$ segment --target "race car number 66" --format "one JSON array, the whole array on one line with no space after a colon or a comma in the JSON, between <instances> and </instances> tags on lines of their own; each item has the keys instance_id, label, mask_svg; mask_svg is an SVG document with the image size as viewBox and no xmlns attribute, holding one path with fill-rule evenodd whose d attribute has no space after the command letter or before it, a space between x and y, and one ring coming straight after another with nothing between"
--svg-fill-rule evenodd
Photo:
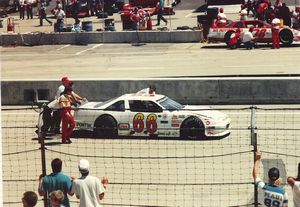
<instances>
[{"instance_id":1,"label":"race car number 66","mask_svg":"<svg viewBox=\"0 0 300 207\"><path fill-rule=\"evenodd\" d=\"M140 113L138 113L134 116L133 121L133 128L135 132L140 133L143 131L145 126L144 125L146 124L146 128L149 133L152 134L156 132L157 130L157 116L154 114L149 114L146 119L146 123L144 124L144 118L145 118L144 114Z\"/></svg>"}]
</instances>

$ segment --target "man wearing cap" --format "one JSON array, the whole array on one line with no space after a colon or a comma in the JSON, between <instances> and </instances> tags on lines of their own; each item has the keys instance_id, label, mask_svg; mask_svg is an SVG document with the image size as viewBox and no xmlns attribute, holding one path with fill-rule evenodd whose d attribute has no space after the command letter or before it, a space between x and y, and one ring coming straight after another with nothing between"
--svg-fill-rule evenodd
<instances>
[{"instance_id":1,"label":"man wearing cap","mask_svg":"<svg viewBox=\"0 0 300 207\"><path fill-rule=\"evenodd\" d=\"M298 163L298 173L297 177L289 176L287 179L288 184L291 186L293 195L293 199L294 207L300 207L300 163Z\"/></svg>"},{"instance_id":2,"label":"man wearing cap","mask_svg":"<svg viewBox=\"0 0 300 207\"><path fill-rule=\"evenodd\" d=\"M55 133L59 134L60 132L61 114L61 110L59 110L59 106L58 101L60 97L64 91L66 86L69 86L70 84L70 79L69 81L68 77L64 77L61 79L61 83L62 83L58 88L56 92L54 103L55 101L55 105L57 107L52 109L54 109L53 114L53 125L54 129L53 129Z\"/></svg>"},{"instance_id":3,"label":"man wearing cap","mask_svg":"<svg viewBox=\"0 0 300 207\"><path fill-rule=\"evenodd\" d=\"M278 169L279 168L272 167L274 168L269 169L268 174L269 180L269 184L264 183L260 177L259 173L261 156L262 154L259 150L257 153L256 151L255 161L253 169L253 177L255 181L256 186L262 191L263 199L261 203L265 204L263 206L269 207L273 206L280 207L287 207L288 205L288 199L287 192L282 188L278 186L280 183L280 173Z\"/></svg>"},{"instance_id":4,"label":"man wearing cap","mask_svg":"<svg viewBox=\"0 0 300 207\"><path fill-rule=\"evenodd\" d=\"M104 199L104 194L106 186L108 182L107 178L105 178L105 180L100 181L99 178L89 175L89 161L85 159L81 159L78 166L81 174L80 178L74 180L73 183L72 187L71 194L75 194L78 199L80 199L80 203L79 207L100 207L100 200Z\"/></svg>"}]
</instances>

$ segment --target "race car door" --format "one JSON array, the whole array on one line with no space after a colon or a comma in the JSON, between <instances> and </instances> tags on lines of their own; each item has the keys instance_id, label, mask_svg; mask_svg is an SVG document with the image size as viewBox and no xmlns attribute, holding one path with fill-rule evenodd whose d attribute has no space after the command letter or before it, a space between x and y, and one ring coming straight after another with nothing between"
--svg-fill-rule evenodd
<instances>
[{"instance_id":1,"label":"race car door","mask_svg":"<svg viewBox=\"0 0 300 207\"><path fill-rule=\"evenodd\" d=\"M158 105L154 102L150 100L129 100L130 116L129 115L131 125L130 127L132 130L132 135L135 136L150 136L157 135L155 136L162 134L165 128L167 127L163 126L169 122L164 119L163 113L163 109Z\"/></svg>"}]
</instances>

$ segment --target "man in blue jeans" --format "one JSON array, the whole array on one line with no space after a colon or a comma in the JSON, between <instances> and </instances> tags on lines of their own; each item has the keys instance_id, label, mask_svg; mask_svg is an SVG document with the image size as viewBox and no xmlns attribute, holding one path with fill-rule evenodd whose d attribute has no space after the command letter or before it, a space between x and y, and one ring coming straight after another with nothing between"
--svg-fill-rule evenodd
<instances>
[{"instance_id":1,"label":"man in blue jeans","mask_svg":"<svg viewBox=\"0 0 300 207\"><path fill-rule=\"evenodd\" d=\"M252 33L254 29L254 28L255 27L251 26L248 31L244 32L242 40L243 44L244 42L245 47L248 51L249 48L250 50L254 48L255 46L255 42L252 40L256 39L254 38Z\"/></svg>"}]
</instances>

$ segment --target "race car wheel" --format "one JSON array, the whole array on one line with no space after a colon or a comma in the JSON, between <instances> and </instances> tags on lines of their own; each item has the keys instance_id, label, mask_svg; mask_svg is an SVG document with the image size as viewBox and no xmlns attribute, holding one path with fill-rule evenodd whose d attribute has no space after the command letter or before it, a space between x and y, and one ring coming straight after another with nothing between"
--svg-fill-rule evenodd
<instances>
[{"instance_id":1,"label":"race car wheel","mask_svg":"<svg viewBox=\"0 0 300 207\"><path fill-rule=\"evenodd\" d=\"M284 29L280 31L279 36L280 37L280 41L284 46L288 46L292 44L293 40L293 34L290 30L286 29Z\"/></svg>"},{"instance_id":2,"label":"race car wheel","mask_svg":"<svg viewBox=\"0 0 300 207\"><path fill-rule=\"evenodd\" d=\"M94 128L94 133L95 137L108 138L115 138L118 136L117 125L117 124L114 118L108 115L105 115L100 117L95 121Z\"/></svg>"},{"instance_id":3,"label":"race car wheel","mask_svg":"<svg viewBox=\"0 0 300 207\"><path fill-rule=\"evenodd\" d=\"M186 138L190 139L203 138L205 137L205 130L204 126L202 122L199 118L195 117L188 117L182 124L180 130L180 137L184 139Z\"/></svg>"},{"instance_id":4,"label":"race car wheel","mask_svg":"<svg viewBox=\"0 0 300 207\"><path fill-rule=\"evenodd\" d=\"M229 46L230 36L234 33L236 32L233 31L229 31L225 34L224 39L224 40L227 45L228 46Z\"/></svg>"}]
</instances>

